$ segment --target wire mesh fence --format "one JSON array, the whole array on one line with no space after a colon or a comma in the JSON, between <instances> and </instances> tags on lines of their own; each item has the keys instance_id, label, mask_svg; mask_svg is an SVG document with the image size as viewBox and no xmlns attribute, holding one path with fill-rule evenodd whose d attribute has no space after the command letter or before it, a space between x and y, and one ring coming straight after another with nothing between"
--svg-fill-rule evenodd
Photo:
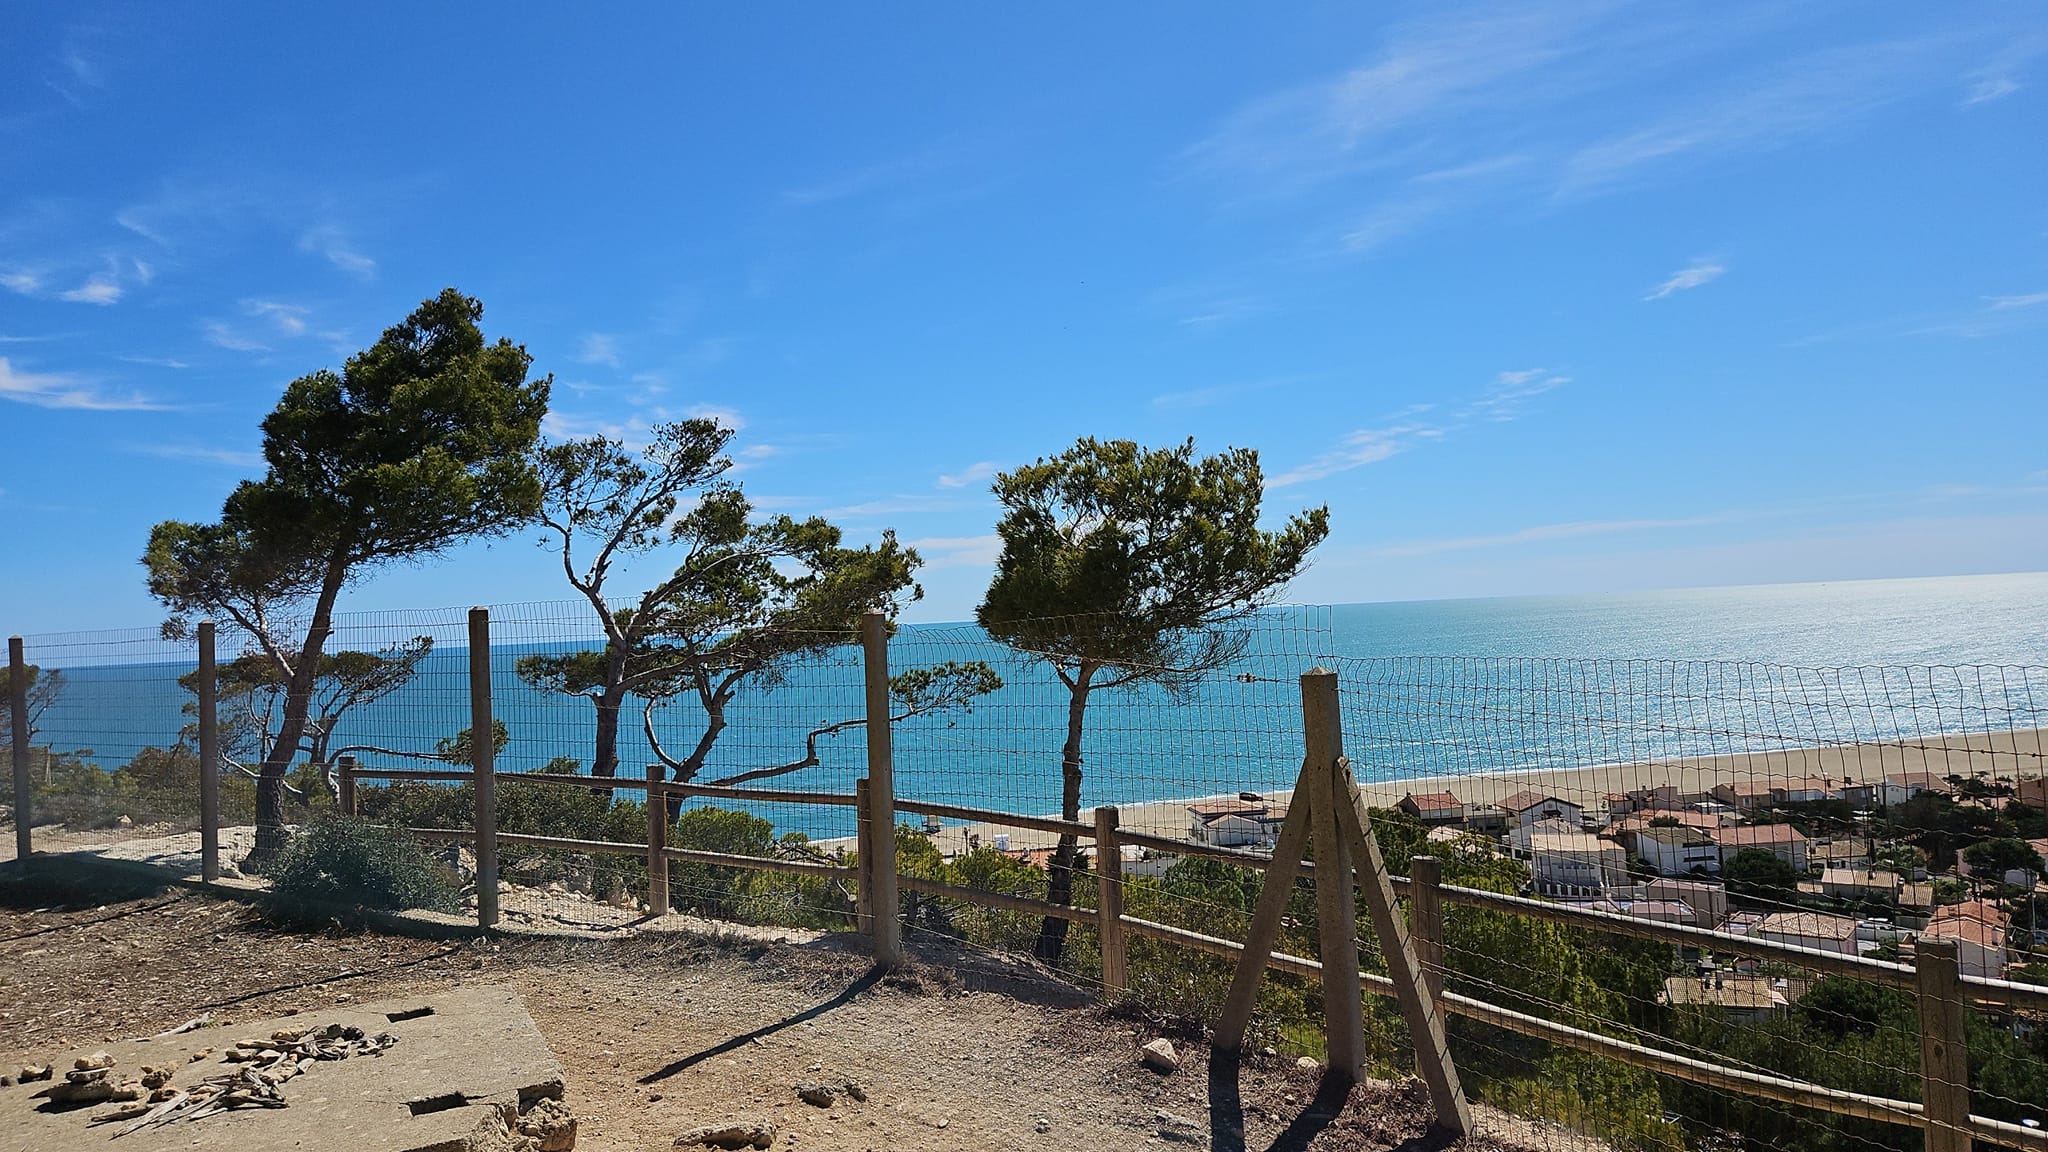
<instances>
[{"instance_id":1,"label":"wire mesh fence","mask_svg":"<svg viewBox=\"0 0 2048 1152\"><path fill-rule=\"evenodd\" d=\"M1811 668L1739 662L1365 656L1316 609L1281 609L1243 621L1225 645L1167 648L1148 661L1103 662L1002 644L969 625L903 627L887 645L902 918L909 938L1037 957L1070 982L1197 1026L1219 1015L1236 961L1189 940L1244 941L1264 879L1257 861L1218 856L1271 850L1303 764L1301 673L1319 665L1337 671L1345 744L1390 870L1404 877L1418 855L1440 859L1444 884L1716 935L1674 940L1449 901L1440 950L1451 1049L1474 1097L1631 1147L1910 1147L1914 1129L1717 1087L1459 1011L1458 997L1616 1042L1768 1077L1917 1105L1928 1087L1920 1056L1926 995L1825 962L1828 955L1915 966L1922 940L1953 941L1965 986L1969 1110L2011 1124L2048 1121L2048 1031L2037 1008L1985 1002L1983 980L2042 980L2048 668L2000 666ZM779 634L618 654L587 604L494 607L481 674L463 609L337 616L296 732L284 704L296 651L224 628L219 639L223 820L248 823L264 763L287 766L287 819L314 822L338 804L345 761L359 815L420 834L451 873L473 883L476 687L487 682L506 915L513 920L628 923L661 901L649 839L665 841L667 906L715 920L833 930L862 924L855 785L867 766L864 654L850 633ZM54 838L171 836L197 821L191 642L152 631L27 637L26 660L38 668L30 745L36 817ZM1312 963L1322 939L1312 880L1290 893L1276 951L1293 957L1262 984L1250 1044L1318 1056L1325 1009ZM1104 864L1090 823L1099 805L1117 808L1123 965L1112 973L1101 909ZM1366 1016L1374 1066L1399 1071L1413 1058L1400 1016L1375 998ZM1357 943L1368 975L1389 967L1369 928ZM561 782L601 770L616 789Z\"/></svg>"}]
</instances>

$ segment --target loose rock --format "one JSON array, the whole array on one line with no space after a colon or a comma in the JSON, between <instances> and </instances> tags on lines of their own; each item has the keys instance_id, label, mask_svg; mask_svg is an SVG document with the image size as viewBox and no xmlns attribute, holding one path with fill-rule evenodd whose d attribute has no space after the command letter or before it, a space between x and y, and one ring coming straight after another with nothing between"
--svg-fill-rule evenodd
<instances>
[{"instance_id":1,"label":"loose rock","mask_svg":"<svg viewBox=\"0 0 2048 1152\"><path fill-rule=\"evenodd\" d=\"M777 1129L772 1122L735 1121L724 1124L699 1127L688 1131L679 1136L675 1142L675 1147L684 1149L704 1146L733 1150L751 1147L757 1149L768 1149L773 1144Z\"/></svg>"},{"instance_id":2,"label":"loose rock","mask_svg":"<svg viewBox=\"0 0 2048 1152\"><path fill-rule=\"evenodd\" d=\"M1206 1138L1200 1125L1192 1119L1164 1110L1155 1112L1154 1121L1157 1135L1165 1141L1192 1144L1204 1143Z\"/></svg>"},{"instance_id":3,"label":"loose rock","mask_svg":"<svg viewBox=\"0 0 2048 1152\"><path fill-rule=\"evenodd\" d=\"M49 1080L53 1078L54 1070L52 1066L48 1064L41 1065L27 1065L22 1068L18 1076L18 1081L25 1084L33 1082Z\"/></svg>"},{"instance_id":4,"label":"loose rock","mask_svg":"<svg viewBox=\"0 0 2048 1152\"><path fill-rule=\"evenodd\" d=\"M567 1105L557 1100L542 1098L519 1120L519 1134L536 1140L536 1152L573 1152L577 1136L577 1119Z\"/></svg>"},{"instance_id":5,"label":"loose rock","mask_svg":"<svg viewBox=\"0 0 2048 1152\"><path fill-rule=\"evenodd\" d=\"M796 1095L805 1102L821 1108L830 1107L835 1101L841 1090L840 1085L811 1081L800 1081L795 1086Z\"/></svg>"},{"instance_id":6,"label":"loose rock","mask_svg":"<svg viewBox=\"0 0 2048 1152\"><path fill-rule=\"evenodd\" d=\"M1310 1057L1302 1057L1297 1059L1296 1066L1298 1070L1311 1072L1319 1070L1321 1066L1319 1062Z\"/></svg>"},{"instance_id":7,"label":"loose rock","mask_svg":"<svg viewBox=\"0 0 2048 1152\"><path fill-rule=\"evenodd\" d=\"M1170 1073L1178 1069L1180 1065L1180 1059L1170 1041L1162 1037L1145 1044L1141 1050L1141 1060L1145 1066L1161 1072Z\"/></svg>"}]
</instances>

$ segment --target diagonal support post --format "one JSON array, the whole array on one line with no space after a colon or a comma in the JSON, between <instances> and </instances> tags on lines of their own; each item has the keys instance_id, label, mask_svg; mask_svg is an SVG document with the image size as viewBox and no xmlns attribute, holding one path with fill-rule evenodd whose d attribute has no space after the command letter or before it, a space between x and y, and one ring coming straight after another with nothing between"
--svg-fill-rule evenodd
<instances>
[{"instance_id":1,"label":"diagonal support post","mask_svg":"<svg viewBox=\"0 0 2048 1152\"><path fill-rule=\"evenodd\" d=\"M1426 1085L1436 1115L1434 1128L1460 1138L1473 1132L1469 1105L1447 1044L1443 1018L1407 926L1399 914L1387 868L1371 830L1366 805L1347 759L1340 756L1335 763L1332 783L1339 798L1337 816L1351 845L1358 886L1367 906L1415 1052L1418 1072Z\"/></svg>"},{"instance_id":2,"label":"diagonal support post","mask_svg":"<svg viewBox=\"0 0 2048 1152\"><path fill-rule=\"evenodd\" d=\"M1268 867L1243 952L1214 1033L1213 1046L1218 1051L1235 1052L1241 1049L1255 1003L1258 986L1278 940L1280 928L1308 840L1311 813L1308 793L1297 784Z\"/></svg>"}]
</instances>

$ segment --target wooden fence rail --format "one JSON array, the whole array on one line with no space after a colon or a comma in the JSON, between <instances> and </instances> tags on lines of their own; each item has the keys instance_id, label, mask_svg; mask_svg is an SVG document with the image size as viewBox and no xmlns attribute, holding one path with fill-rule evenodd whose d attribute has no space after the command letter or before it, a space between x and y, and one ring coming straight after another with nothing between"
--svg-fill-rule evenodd
<instances>
[{"instance_id":1,"label":"wooden fence rail","mask_svg":"<svg viewBox=\"0 0 2048 1152\"><path fill-rule=\"evenodd\" d=\"M1407 898L1406 924L1428 999L1441 1011L1688 1082L1823 1112L1918 1127L1927 1132L1929 1152L1968 1152L1972 1139L2048 1152L2048 1132L1970 1114L1964 1014L1971 1003L2010 1009L2048 1010L2048 988L1957 973L1953 943L1923 938L1917 967L1442 883L1438 862L1426 857L1412 861L1412 876L1388 876L1393 894ZM1123 846L1226 862L1263 873L1277 867L1273 855L1199 844L1120 827L1116 808L1097 808L1084 821L895 796L887 735L886 648L878 617L863 627L868 666L870 727L869 770L852 793L705 785L667 780L652 766L646 780L498 770L491 741L478 741L468 768L365 768L346 755L336 763L339 807L354 815L363 781L469 783L476 785L475 828L407 830L421 839L473 843L478 857L478 921L487 928L496 918L495 862L499 846L644 858L648 863L650 908L659 914L668 904L667 866L677 862L853 882L857 892L860 929L871 937L878 964L894 965L901 954L896 889L1032 916L1053 916L1098 927L1106 991L1117 996L1128 986L1127 938L1139 937L1323 982L1336 958L1346 986L1370 995L1395 996L1395 980L1356 969L1356 939L1333 951L1327 938L1322 961L1260 947L1248 961L1246 944L1129 915L1124 910ZM1923 1104L1865 1095L1682 1055L1445 990L1442 935L1445 907L1471 908L1601 932L1782 962L1815 972L1866 980L1915 995L1921 1024ZM894 815L897 811L1095 841L1098 897L1095 907L1061 906L1039 898L971 888L899 873L893 865ZM669 844L665 800L672 797L774 804L853 806L858 848L853 864L680 848ZM645 792L650 810L645 843L623 843L501 832L496 825L495 789L514 782ZM30 822L23 648L18 637L9 644L15 811L20 858L27 867ZM481 609L471 614L471 732L490 732L489 617ZM217 805L202 804L202 875L218 876ZM198 692L201 733L212 736L217 694L204 682ZM1286 865L1286 876L1314 878L1313 862L1298 859ZM1332 1052L1362 1040L1332 1036ZM211 643L205 643L201 669L212 669ZM1356 1016L1331 1013L1333 1026Z\"/></svg>"}]
</instances>

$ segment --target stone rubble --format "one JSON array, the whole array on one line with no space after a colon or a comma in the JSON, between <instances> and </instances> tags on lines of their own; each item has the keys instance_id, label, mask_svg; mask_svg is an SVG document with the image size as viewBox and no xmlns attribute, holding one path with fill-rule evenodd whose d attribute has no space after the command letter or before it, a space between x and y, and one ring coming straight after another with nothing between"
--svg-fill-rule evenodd
<instances>
[{"instance_id":1,"label":"stone rubble","mask_svg":"<svg viewBox=\"0 0 2048 1152\"><path fill-rule=\"evenodd\" d=\"M758 1122L742 1120L691 1129L678 1136L675 1142L675 1148L686 1149L708 1146L728 1150L748 1148L769 1149L774 1142L778 1130L772 1122Z\"/></svg>"},{"instance_id":2,"label":"stone rubble","mask_svg":"<svg viewBox=\"0 0 2048 1152\"><path fill-rule=\"evenodd\" d=\"M280 1030L267 1039L238 1040L221 1060L241 1067L210 1076L184 1089L170 1084L179 1067L142 1066L140 1078L116 1082L110 1075L115 1060L105 1052L78 1058L65 1080L42 1093L55 1103L75 1106L118 1101L126 1105L91 1118L92 1125L127 1122L116 1137L156 1125L195 1120L233 1109L251 1107L282 1108L287 1105L280 1086L320 1062L381 1054L396 1044L398 1037L388 1032L369 1037L360 1028L331 1024L321 1027ZM574 1146L574 1119L569 1120L567 1144L541 1145L545 1152L565 1152ZM192 1053L186 1066L206 1058L212 1049Z\"/></svg>"}]
</instances>

